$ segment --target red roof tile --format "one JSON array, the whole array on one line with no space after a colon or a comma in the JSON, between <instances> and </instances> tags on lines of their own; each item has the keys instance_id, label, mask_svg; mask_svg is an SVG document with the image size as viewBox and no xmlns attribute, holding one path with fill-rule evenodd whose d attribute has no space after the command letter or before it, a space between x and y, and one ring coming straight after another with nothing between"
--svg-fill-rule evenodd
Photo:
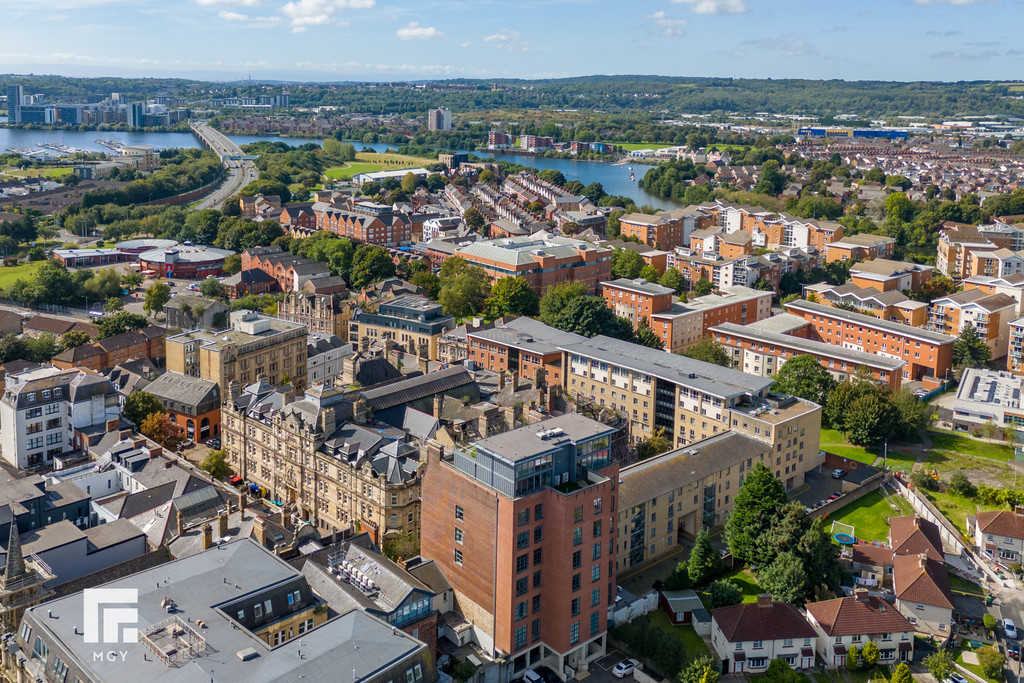
<instances>
[{"instance_id":1,"label":"red roof tile","mask_svg":"<svg viewBox=\"0 0 1024 683\"><path fill-rule=\"evenodd\" d=\"M862 635L884 633L909 632L915 630L895 607L876 597L869 597L863 602L851 597L844 597L806 605L806 610L811 617L820 624L827 636Z\"/></svg>"},{"instance_id":2,"label":"red roof tile","mask_svg":"<svg viewBox=\"0 0 1024 683\"><path fill-rule=\"evenodd\" d=\"M729 642L737 642L757 640L774 640L788 638L800 638L815 637L815 632L798 609L794 606L786 603L774 602L769 604L747 603L720 608L712 611L712 618L717 623L723 634Z\"/></svg>"},{"instance_id":3,"label":"red roof tile","mask_svg":"<svg viewBox=\"0 0 1024 683\"><path fill-rule=\"evenodd\" d=\"M936 525L915 515L890 518L890 544L895 555L917 555L925 552L933 560L944 561L940 531Z\"/></svg>"},{"instance_id":4,"label":"red roof tile","mask_svg":"<svg viewBox=\"0 0 1024 683\"><path fill-rule=\"evenodd\" d=\"M947 571L943 563L927 558L922 565L922 556L902 555L894 558L894 592L898 600L948 608L953 608L952 597Z\"/></svg>"},{"instance_id":5,"label":"red roof tile","mask_svg":"<svg viewBox=\"0 0 1024 683\"><path fill-rule=\"evenodd\" d=\"M999 511L990 511L978 512L976 516L978 525L983 533L1019 539L1024 538L1024 515L1019 515L1009 510L1001 510Z\"/></svg>"}]
</instances>

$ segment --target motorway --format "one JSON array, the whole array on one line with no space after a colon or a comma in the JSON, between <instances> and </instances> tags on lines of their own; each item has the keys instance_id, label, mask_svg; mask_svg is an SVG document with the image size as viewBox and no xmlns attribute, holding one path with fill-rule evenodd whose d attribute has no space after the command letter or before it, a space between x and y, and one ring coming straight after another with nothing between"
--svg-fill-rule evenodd
<instances>
[{"instance_id":1,"label":"motorway","mask_svg":"<svg viewBox=\"0 0 1024 683\"><path fill-rule=\"evenodd\" d=\"M193 208L198 209L208 209L219 208L224 201L238 194L241 188L258 178L258 171L253 161L234 158L243 156L242 150L223 134L210 127L204 120L191 123L192 132L204 142L205 146L219 156L227 171L227 176L211 193L196 203Z\"/></svg>"}]
</instances>

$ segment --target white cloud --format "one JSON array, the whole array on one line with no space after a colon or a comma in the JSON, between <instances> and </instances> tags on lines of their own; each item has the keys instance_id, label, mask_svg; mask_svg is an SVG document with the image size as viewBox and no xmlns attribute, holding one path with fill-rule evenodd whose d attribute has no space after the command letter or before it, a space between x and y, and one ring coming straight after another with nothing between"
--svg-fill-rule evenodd
<instances>
[{"instance_id":1,"label":"white cloud","mask_svg":"<svg viewBox=\"0 0 1024 683\"><path fill-rule=\"evenodd\" d=\"M651 20L652 27L655 28L657 33L666 36L680 36L684 35L683 28L689 23L683 19L675 19L668 17L665 11L661 10L649 15L643 17Z\"/></svg>"},{"instance_id":2,"label":"white cloud","mask_svg":"<svg viewBox=\"0 0 1024 683\"><path fill-rule=\"evenodd\" d=\"M249 7L254 7L260 5L260 0L195 0L198 4L207 6L220 5L240 6Z\"/></svg>"},{"instance_id":3,"label":"white cloud","mask_svg":"<svg viewBox=\"0 0 1024 683\"><path fill-rule=\"evenodd\" d=\"M249 19L248 15L230 11L222 11L218 13L218 17L222 20L232 22L239 22L248 21Z\"/></svg>"},{"instance_id":4,"label":"white cloud","mask_svg":"<svg viewBox=\"0 0 1024 683\"><path fill-rule=\"evenodd\" d=\"M765 38L748 41L751 45L762 50L778 52L787 57L803 57L820 55L820 51L816 45L808 41L804 36L794 33L789 33L770 38Z\"/></svg>"},{"instance_id":5,"label":"white cloud","mask_svg":"<svg viewBox=\"0 0 1024 683\"><path fill-rule=\"evenodd\" d=\"M471 44L471 41L465 41L460 44L460 47L464 48L468 48Z\"/></svg>"},{"instance_id":6,"label":"white cloud","mask_svg":"<svg viewBox=\"0 0 1024 683\"><path fill-rule=\"evenodd\" d=\"M376 0L294 0L282 6L282 12L290 21L294 34L304 31L310 26L322 26L340 23L333 18L336 12L341 9L367 9L375 6Z\"/></svg>"},{"instance_id":7,"label":"white cloud","mask_svg":"<svg viewBox=\"0 0 1024 683\"><path fill-rule=\"evenodd\" d=\"M744 0L672 0L676 3L683 3L691 6L691 11L696 14L718 15L725 14L739 14L746 13L748 10Z\"/></svg>"},{"instance_id":8,"label":"white cloud","mask_svg":"<svg viewBox=\"0 0 1024 683\"><path fill-rule=\"evenodd\" d=\"M444 36L443 32L435 27L420 27L418 22L410 22L409 24L397 30L396 34L399 39L404 40L422 40L439 38Z\"/></svg>"},{"instance_id":9,"label":"white cloud","mask_svg":"<svg viewBox=\"0 0 1024 683\"><path fill-rule=\"evenodd\" d=\"M520 32L515 30L504 30L499 33L489 35L483 38L484 42L493 43L497 48L506 50L510 52L527 52L530 50L528 42L522 40L522 36Z\"/></svg>"}]
</instances>

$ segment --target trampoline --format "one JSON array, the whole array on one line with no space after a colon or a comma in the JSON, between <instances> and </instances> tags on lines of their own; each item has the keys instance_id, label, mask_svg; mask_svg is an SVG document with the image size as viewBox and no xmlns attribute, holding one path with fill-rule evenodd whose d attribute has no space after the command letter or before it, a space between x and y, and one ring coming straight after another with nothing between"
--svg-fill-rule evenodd
<instances>
[{"instance_id":1,"label":"trampoline","mask_svg":"<svg viewBox=\"0 0 1024 683\"><path fill-rule=\"evenodd\" d=\"M841 545L851 545L855 542L855 538L851 534L843 533L835 533L834 536L834 540Z\"/></svg>"}]
</instances>

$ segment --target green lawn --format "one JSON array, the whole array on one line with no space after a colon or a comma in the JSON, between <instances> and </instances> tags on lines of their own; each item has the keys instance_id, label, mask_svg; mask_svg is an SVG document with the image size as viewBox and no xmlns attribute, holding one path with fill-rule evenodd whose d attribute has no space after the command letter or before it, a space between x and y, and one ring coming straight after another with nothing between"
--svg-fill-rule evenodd
<instances>
[{"instance_id":1,"label":"green lawn","mask_svg":"<svg viewBox=\"0 0 1024 683\"><path fill-rule=\"evenodd\" d=\"M686 625L673 626L662 609L657 609L649 614L651 624L662 630L669 630L677 636L682 642L688 659L709 653L706 643L694 630L692 626Z\"/></svg>"},{"instance_id":2,"label":"green lawn","mask_svg":"<svg viewBox=\"0 0 1024 683\"><path fill-rule=\"evenodd\" d=\"M987 677L983 674L980 665L968 664L963 661L963 649L971 649L969 645L965 646L951 651L951 654L955 655L956 662L977 676L991 683L1000 683L992 679Z\"/></svg>"},{"instance_id":3,"label":"green lawn","mask_svg":"<svg viewBox=\"0 0 1024 683\"><path fill-rule=\"evenodd\" d=\"M743 603L753 603L757 602L757 596L762 592L752 572L748 569L737 569L724 574L721 578L733 581L740 589L743 595ZM707 604L708 598L708 593L703 593L701 597L703 601Z\"/></svg>"},{"instance_id":4,"label":"green lawn","mask_svg":"<svg viewBox=\"0 0 1024 683\"><path fill-rule=\"evenodd\" d=\"M833 521L854 525L854 534L857 539L869 541L883 541L887 539L889 528L888 521L890 517L911 514L912 510L908 501L897 495L893 495L889 498L900 508L899 512L894 511L890 505L877 490L872 492L845 506L829 516L827 522L830 526Z\"/></svg>"},{"instance_id":5,"label":"green lawn","mask_svg":"<svg viewBox=\"0 0 1024 683\"><path fill-rule=\"evenodd\" d=\"M331 180L336 180L344 178L350 178L361 173L375 172L383 170L383 166L379 164L363 163L350 163L343 167L337 167L324 170L324 175Z\"/></svg>"},{"instance_id":6,"label":"green lawn","mask_svg":"<svg viewBox=\"0 0 1024 683\"><path fill-rule=\"evenodd\" d=\"M26 169L12 168L5 169L1 172L14 176L23 178L34 177L56 178L70 173L74 170L69 167L46 167Z\"/></svg>"},{"instance_id":7,"label":"green lawn","mask_svg":"<svg viewBox=\"0 0 1024 683\"><path fill-rule=\"evenodd\" d=\"M966 517L975 514L978 510L978 506L974 501L944 492L920 491L946 516L962 534L967 535ZM981 506L981 510L1004 509L1000 506Z\"/></svg>"},{"instance_id":8,"label":"green lawn","mask_svg":"<svg viewBox=\"0 0 1024 683\"><path fill-rule=\"evenodd\" d=\"M667 143L647 143L643 142L639 143L625 143L615 142L614 145L626 151L631 151L643 149L650 149L655 150L677 146Z\"/></svg>"},{"instance_id":9,"label":"green lawn","mask_svg":"<svg viewBox=\"0 0 1024 683\"><path fill-rule=\"evenodd\" d=\"M837 430L827 429L821 429L821 435L820 448L833 454L865 464L873 464L876 458L880 455L880 451L871 450L849 444Z\"/></svg>"},{"instance_id":10,"label":"green lawn","mask_svg":"<svg viewBox=\"0 0 1024 683\"><path fill-rule=\"evenodd\" d=\"M1014 451L1011 446L1003 444L995 444L944 431L929 431L929 437L931 438L934 450L943 450L986 458L1005 461L1014 458Z\"/></svg>"},{"instance_id":11,"label":"green lawn","mask_svg":"<svg viewBox=\"0 0 1024 683\"><path fill-rule=\"evenodd\" d=\"M985 591L977 584L960 577L953 574L949 574L949 581L951 588L955 591L974 595L983 596Z\"/></svg>"},{"instance_id":12,"label":"green lawn","mask_svg":"<svg viewBox=\"0 0 1024 683\"><path fill-rule=\"evenodd\" d=\"M43 264L48 262L42 259L41 261L31 262L9 267L0 267L0 287L7 288L20 278L27 278L34 274Z\"/></svg>"}]
</instances>

